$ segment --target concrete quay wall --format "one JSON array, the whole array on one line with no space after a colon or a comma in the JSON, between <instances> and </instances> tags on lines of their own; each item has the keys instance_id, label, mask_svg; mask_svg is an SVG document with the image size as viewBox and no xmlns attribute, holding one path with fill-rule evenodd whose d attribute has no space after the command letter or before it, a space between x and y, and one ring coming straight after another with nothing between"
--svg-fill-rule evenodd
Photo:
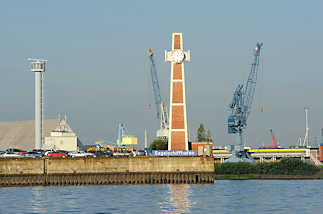
<instances>
[{"instance_id":1,"label":"concrete quay wall","mask_svg":"<svg viewBox=\"0 0 323 214\"><path fill-rule=\"evenodd\" d=\"M21 175L43 175L44 173L44 165L45 163L43 159L36 159L26 158L22 159L16 158L0 158L0 176Z\"/></svg>"},{"instance_id":2,"label":"concrete quay wall","mask_svg":"<svg viewBox=\"0 0 323 214\"><path fill-rule=\"evenodd\" d=\"M6 159L0 160L0 186L51 185L73 185L96 184L148 184L181 183L213 183L214 161L212 158L202 157L136 157L134 158L122 157L116 158L73 158L59 159L51 158L29 159Z\"/></svg>"},{"instance_id":3,"label":"concrete quay wall","mask_svg":"<svg viewBox=\"0 0 323 214\"><path fill-rule=\"evenodd\" d=\"M124 158L93 158L61 159L46 159L46 174L71 174L75 173L79 174L96 173L154 173L177 172L214 172L214 163L212 158L194 157L146 157Z\"/></svg>"}]
</instances>

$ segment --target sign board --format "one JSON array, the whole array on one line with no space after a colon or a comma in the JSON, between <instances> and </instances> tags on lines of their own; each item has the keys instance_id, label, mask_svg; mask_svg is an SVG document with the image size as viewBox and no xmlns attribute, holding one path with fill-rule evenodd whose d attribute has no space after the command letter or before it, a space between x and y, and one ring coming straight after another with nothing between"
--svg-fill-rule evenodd
<instances>
[{"instance_id":1,"label":"sign board","mask_svg":"<svg viewBox=\"0 0 323 214\"><path fill-rule=\"evenodd\" d=\"M168 156L177 157L193 156L197 156L197 152L194 150L169 150L171 151L167 150L153 150L152 152L152 156L163 156L170 157Z\"/></svg>"}]
</instances>

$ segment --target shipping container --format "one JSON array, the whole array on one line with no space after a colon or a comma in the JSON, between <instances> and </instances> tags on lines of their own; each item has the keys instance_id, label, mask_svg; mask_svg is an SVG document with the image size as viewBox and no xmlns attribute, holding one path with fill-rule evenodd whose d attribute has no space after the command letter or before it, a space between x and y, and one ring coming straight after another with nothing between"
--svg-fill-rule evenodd
<instances>
[{"instance_id":1,"label":"shipping container","mask_svg":"<svg viewBox=\"0 0 323 214\"><path fill-rule=\"evenodd\" d=\"M192 142L192 150L196 151L198 156L212 156L213 144L212 142Z\"/></svg>"},{"instance_id":2,"label":"shipping container","mask_svg":"<svg viewBox=\"0 0 323 214\"><path fill-rule=\"evenodd\" d=\"M138 139L137 137L129 136L124 136L122 139L122 143L120 144L125 145L136 145L138 143Z\"/></svg>"}]
</instances>

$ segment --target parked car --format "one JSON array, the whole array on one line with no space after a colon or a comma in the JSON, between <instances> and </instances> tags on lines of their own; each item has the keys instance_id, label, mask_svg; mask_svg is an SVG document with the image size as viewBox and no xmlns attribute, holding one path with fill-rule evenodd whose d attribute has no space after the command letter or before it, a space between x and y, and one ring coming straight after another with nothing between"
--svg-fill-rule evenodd
<instances>
[{"instance_id":1,"label":"parked car","mask_svg":"<svg viewBox=\"0 0 323 214\"><path fill-rule=\"evenodd\" d=\"M63 150L55 150L58 152L64 153L68 154L70 152Z\"/></svg>"},{"instance_id":2,"label":"parked car","mask_svg":"<svg viewBox=\"0 0 323 214\"><path fill-rule=\"evenodd\" d=\"M71 157L95 157L95 155L89 152L77 151L72 151L74 152L70 152L67 154Z\"/></svg>"},{"instance_id":3,"label":"parked car","mask_svg":"<svg viewBox=\"0 0 323 214\"><path fill-rule=\"evenodd\" d=\"M64 158L69 156L65 153L60 152L56 151L51 151L53 152L48 152L46 156L51 157L59 157Z\"/></svg>"},{"instance_id":4,"label":"parked car","mask_svg":"<svg viewBox=\"0 0 323 214\"><path fill-rule=\"evenodd\" d=\"M5 151L7 152L15 153L18 152L26 152L26 151L19 149L14 148L10 148Z\"/></svg>"},{"instance_id":5,"label":"parked car","mask_svg":"<svg viewBox=\"0 0 323 214\"><path fill-rule=\"evenodd\" d=\"M133 153L130 151L120 151L116 152L113 152L113 156L133 156Z\"/></svg>"},{"instance_id":6,"label":"parked car","mask_svg":"<svg viewBox=\"0 0 323 214\"><path fill-rule=\"evenodd\" d=\"M0 155L4 154L6 152L4 151L0 151Z\"/></svg>"},{"instance_id":7,"label":"parked car","mask_svg":"<svg viewBox=\"0 0 323 214\"><path fill-rule=\"evenodd\" d=\"M26 153L26 151L19 149L14 148L10 148L6 150L6 153L13 153L22 155L22 154Z\"/></svg>"},{"instance_id":8,"label":"parked car","mask_svg":"<svg viewBox=\"0 0 323 214\"><path fill-rule=\"evenodd\" d=\"M28 152L22 155L25 157L42 157L45 155L42 153L35 152L31 151L33 152Z\"/></svg>"},{"instance_id":9,"label":"parked car","mask_svg":"<svg viewBox=\"0 0 323 214\"><path fill-rule=\"evenodd\" d=\"M95 155L97 157L110 157L114 154L111 153L113 152L109 150L105 151L99 151L101 150L97 151L91 151L91 153Z\"/></svg>"},{"instance_id":10,"label":"parked car","mask_svg":"<svg viewBox=\"0 0 323 214\"><path fill-rule=\"evenodd\" d=\"M7 152L2 154L1 153L0 157L7 158L11 157L14 158L19 158L24 157L20 154L19 154L11 152Z\"/></svg>"},{"instance_id":11,"label":"parked car","mask_svg":"<svg viewBox=\"0 0 323 214\"><path fill-rule=\"evenodd\" d=\"M54 152L56 150L51 150L53 149L49 150L45 150L44 155L47 156L50 152Z\"/></svg>"},{"instance_id":12,"label":"parked car","mask_svg":"<svg viewBox=\"0 0 323 214\"><path fill-rule=\"evenodd\" d=\"M143 150L138 150L137 153L138 156L145 156L146 154L147 153Z\"/></svg>"},{"instance_id":13,"label":"parked car","mask_svg":"<svg viewBox=\"0 0 323 214\"><path fill-rule=\"evenodd\" d=\"M33 149L32 152L41 154L45 154L46 150L38 149Z\"/></svg>"}]
</instances>

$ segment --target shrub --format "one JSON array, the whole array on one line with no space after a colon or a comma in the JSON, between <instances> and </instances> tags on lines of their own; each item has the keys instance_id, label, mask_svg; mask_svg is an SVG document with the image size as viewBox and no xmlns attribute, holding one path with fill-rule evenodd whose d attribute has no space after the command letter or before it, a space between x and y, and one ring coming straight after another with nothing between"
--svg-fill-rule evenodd
<instances>
[{"instance_id":1,"label":"shrub","mask_svg":"<svg viewBox=\"0 0 323 214\"><path fill-rule=\"evenodd\" d=\"M150 146L150 150L168 150L168 141L167 139L159 138L157 139L156 139L152 142Z\"/></svg>"},{"instance_id":2,"label":"shrub","mask_svg":"<svg viewBox=\"0 0 323 214\"><path fill-rule=\"evenodd\" d=\"M259 174L282 175L312 175L318 172L319 170L318 168L299 159L293 158L285 158L280 160L280 162L253 163L246 163L242 162L232 163L215 163L215 174L229 174L233 175L254 174Z\"/></svg>"}]
</instances>

